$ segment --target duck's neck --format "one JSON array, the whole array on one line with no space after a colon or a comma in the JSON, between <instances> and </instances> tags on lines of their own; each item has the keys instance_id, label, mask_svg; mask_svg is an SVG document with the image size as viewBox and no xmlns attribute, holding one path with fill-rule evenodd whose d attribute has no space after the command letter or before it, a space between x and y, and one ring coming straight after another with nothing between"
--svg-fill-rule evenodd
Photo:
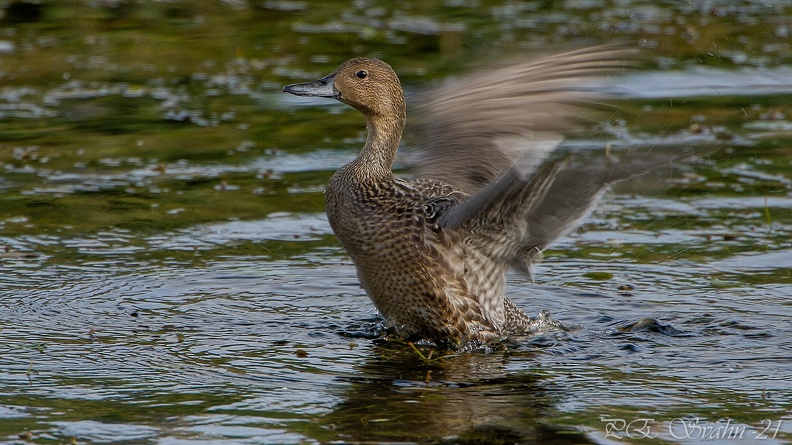
<instances>
[{"instance_id":1,"label":"duck's neck","mask_svg":"<svg viewBox=\"0 0 792 445\"><path fill-rule=\"evenodd\" d=\"M371 114L366 114L367 132L367 137L365 145L357 157L350 165L358 179L366 181L380 181L393 177L392 170L404 127L406 118L406 114L403 104L397 113L387 115Z\"/></svg>"}]
</instances>

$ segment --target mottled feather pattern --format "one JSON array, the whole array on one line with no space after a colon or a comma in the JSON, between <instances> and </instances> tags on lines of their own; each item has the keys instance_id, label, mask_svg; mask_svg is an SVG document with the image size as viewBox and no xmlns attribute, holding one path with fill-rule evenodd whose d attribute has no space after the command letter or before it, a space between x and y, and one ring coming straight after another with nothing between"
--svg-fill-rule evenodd
<instances>
[{"instance_id":1,"label":"mottled feather pattern","mask_svg":"<svg viewBox=\"0 0 792 445\"><path fill-rule=\"evenodd\" d=\"M469 248L460 239L460 231L441 231L437 222L442 213L467 197L465 193L437 181L425 180L409 182L395 178L384 187L363 187L352 191L342 177L337 186L335 177L331 182L326 193L327 209L331 225L345 248L355 261L362 284L378 308L399 333L407 338L418 337L470 341L489 332L489 338L500 335L499 329L492 329L492 322L486 318L479 302L467 286L475 282L466 278L471 268L466 266L466 259Z\"/></svg>"},{"instance_id":2,"label":"mottled feather pattern","mask_svg":"<svg viewBox=\"0 0 792 445\"><path fill-rule=\"evenodd\" d=\"M357 58L343 63L335 72L318 81L287 86L284 90L294 94L333 97L358 109L365 115L368 136L359 156L333 174L326 192L326 206L331 227L356 264L360 282L388 323L404 338L427 339L454 346L481 341L486 342L560 326L543 310L536 319L528 316L505 296L506 273L514 264L526 270L535 256L585 218L610 184L669 161L660 157L637 158L620 161L606 156L592 157L555 156L563 132L571 128L602 95L590 80L621 71L632 63L634 53L610 46L581 50L474 73L438 89L418 107L419 139L426 154L418 164L418 180L396 179L391 170L406 121L406 109L399 79L390 67L378 59Z\"/></svg>"}]
</instances>

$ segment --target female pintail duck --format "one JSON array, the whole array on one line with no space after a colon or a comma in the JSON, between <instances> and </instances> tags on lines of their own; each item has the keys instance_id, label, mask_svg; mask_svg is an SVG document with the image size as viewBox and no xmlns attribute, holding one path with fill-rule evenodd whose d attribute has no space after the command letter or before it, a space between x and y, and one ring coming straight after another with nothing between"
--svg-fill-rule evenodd
<instances>
[{"instance_id":1,"label":"female pintail duck","mask_svg":"<svg viewBox=\"0 0 792 445\"><path fill-rule=\"evenodd\" d=\"M323 79L284 87L283 91L296 95L334 98L359 110L366 118L367 138L360 155L334 173L326 189L326 209L332 229L355 263L361 284L381 313L400 336L411 339L427 339L456 347L467 342L488 342L512 335L530 334L556 324L544 311L533 320L504 295L505 276L512 265L527 271L533 258L557 239L571 230L587 215L610 184L645 170L652 165L617 162L607 157L579 162L546 159L561 141L560 131L569 129L585 108L579 105L598 99L597 90L590 86L592 79L622 70L632 59L631 52L611 47L597 47L481 71L439 89L418 109L422 124L418 133L427 155L418 163L418 180L395 178L392 167L406 122L406 105L400 81L389 64L374 58L352 58Z\"/></svg>"}]
</instances>

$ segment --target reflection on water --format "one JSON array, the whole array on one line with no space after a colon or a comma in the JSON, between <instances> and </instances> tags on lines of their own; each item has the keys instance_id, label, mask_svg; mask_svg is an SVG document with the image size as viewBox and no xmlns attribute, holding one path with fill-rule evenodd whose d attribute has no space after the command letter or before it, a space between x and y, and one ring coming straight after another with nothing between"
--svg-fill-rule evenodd
<instances>
[{"instance_id":1,"label":"reflection on water","mask_svg":"<svg viewBox=\"0 0 792 445\"><path fill-rule=\"evenodd\" d=\"M619 94L632 98L682 98L730 95L746 95L744 96L782 94L792 89L792 70L788 67L768 68L746 68L735 71L710 68L700 68L674 73L665 72L643 73L628 77L627 81L613 87L614 93Z\"/></svg>"},{"instance_id":2,"label":"reflection on water","mask_svg":"<svg viewBox=\"0 0 792 445\"><path fill-rule=\"evenodd\" d=\"M780 443L792 441L791 395L792 195L789 79L789 6L782 3L708 2L534 2L464 1L387 3L375 2L5 2L0 17L0 443L415 443L611 443L639 441L635 430L608 430L608 422L650 419L653 443ZM518 275L510 278L509 297L532 314L546 308L573 331L517 340L496 351L448 356L438 350L426 361L405 344L383 341L381 320L357 283L354 267L336 243L323 215L323 187L332 170L351 159L365 134L360 117L343 106L295 99L279 94L281 85L324 75L349 55L379 55L396 67L411 95L483 57L540 49L611 42L615 39L637 40L644 49L646 66L615 87L622 110L606 133L620 146L673 141L691 145L716 133L727 146L703 161L643 177L612 192L583 228L551 248L535 270L535 284ZM745 429L741 437L703 437L681 426L723 427L727 421ZM589 138L567 141L570 150L599 149Z\"/></svg>"},{"instance_id":3,"label":"reflection on water","mask_svg":"<svg viewBox=\"0 0 792 445\"><path fill-rule=\"evenodd\" d=\"M786 354L791 333L787 326L789 285L743 286L718 291L709 284L711 270L705 266L644 266L617 261L554 260L539 270L545 284L532 286L512 280L513 298L524 307L544 307L578 329L564 337L536 338L500 352L444 357L425 364L409 347L382 345L349 332L356 329L377 331L377 320L366 297L358 290L352 265L337 256L305 258L314 264L300 266L300 260L272 261L260 257L236 258L210 264L132 265L132 272L121 266L42 267L34 290L19 277L3 276L3 283L16 282L27 291L5 293L2 355L5 422L39 434L101 442L113 430L117 441L139 436L166 441L219 437L293 443L305 438L389 441L451 436L487 443L482 437L567 439L570 444L587 440L578 433L568 434L566 425L587 425L582 431L602 431L598 416L632 412L637 405L645 412L665 412L667 416L708 415L710 409L725 417L744 418L744 411L761 408L761 418L783 416L788 405L788 378L792 370ZM632 286L630 297L590 284L577 291L562 283L579 279L581 269L611 270L618 275L612 284L624 281ZM713 408L693 408L702 401Z\"/></svg>"}]
</instances>

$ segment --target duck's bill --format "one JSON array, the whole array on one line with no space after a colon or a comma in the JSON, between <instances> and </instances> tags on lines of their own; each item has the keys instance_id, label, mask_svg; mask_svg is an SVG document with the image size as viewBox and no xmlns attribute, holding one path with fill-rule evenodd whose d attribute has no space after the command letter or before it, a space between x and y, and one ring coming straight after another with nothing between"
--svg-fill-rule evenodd
<instances>
[{"instance_id":1,"label":"duck's bill","mask_svg":"<svg viewBox=\"0 0 792 445\"><path fill-rule=\"evenodd\" d=\"M311 82L287 85L283 89L283 91L294 95L301 96L326 97L332 98L335 97L335 93L333 85L333 75L329 75L321 79Z\"/></svg>"}]
</instances>

